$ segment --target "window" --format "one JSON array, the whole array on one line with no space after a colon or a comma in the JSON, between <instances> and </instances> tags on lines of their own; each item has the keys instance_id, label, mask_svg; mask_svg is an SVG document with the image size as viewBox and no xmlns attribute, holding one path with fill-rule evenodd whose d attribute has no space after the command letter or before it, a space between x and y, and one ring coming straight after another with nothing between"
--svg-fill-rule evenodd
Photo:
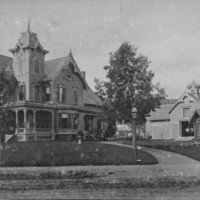
<instances>
[{"instance_id":1,"label":"window","mask_svg":"<svg viewBox=\"0 0 200 200\"><path fill-rule=\"evenodd\" d=\"M72 128L74 129L78 129L79 121L79 115L77 114L72 114Z\"/></svg>"},{"instance_id":2,"label":"window","mask_svg":"<svg viewBox=\"0 0 200 200\"><path fill-rule=\"evenodd\" d=\"M76 88L74 91L74 103L77 104L78 104L79 100L79 92Z\"/></svg>"},{"instance_id":3,"label":"window","mask_svg":"<svg viewBox=\"0 0 200 200\"><path fill-rule=\"evenodd\" d=\"M78 129L79 120L77 119L79 119L79 115L74 113L61 113L63 114L59 114L59 128L62 129Z\"/></svg>"},{"instance_id":4,"label":"window","mask_svg":"<svg viewBox=\"0 0 200 200\"><path fill-rule=\"evenodd\" d=\"M22 85L20 85L19 88L19 100L25 100L26 94L26 85L24 84Z\"/></svg>"},{"instance_id":5,"label":"window","mask_svg":"<svg viewBox=\"0 0 200 200\"><path fill-rule=\"evenodd\" d=\"M39 101L40 100L39 87L38 85L35 85L35 101Z\"/></svg>"},{"instance_id":6,"label":"window","mask_svg":"<svg viewBox=\"0 0 200 200\"><path fill-rule=\"evenodd\" d=\"M185 118L189 117L189 108L183 108L183 118Z\"/></svg>"},{"instance_id":7,"label":"window","mask_svg":"<svg viewBox=\"0 0 200 200\"><path fill-rule=\"evenodd\" d=\"M70 129L71 127L70 114L64 113L62 114L60 114L59 117L59 128L66 129Z\"/></svg>"},{"instance_id":8,"label":"window","mask_svg":"<svg viewBox=\"0 0 200 200\"><path fill-rule=\"evenodd\" d=\"M40 66L39 62L37 58L35 58L34 61L34 72L38 74L39 74L39 66Z\"/></svg>"},{"instance_id":9,"label":"window","mask_svg":"<svg viewBox=\"0 0 200 200\"><path fill-rule=\"evenodd\" d=\"M60 102L64 103L66 100L66 88L62 87L57 87L57 101Z\"/></svg>"},{"instance_id":10,"label":"window","mask_svg":"<svg viewBox=\"0 0 200 200\"><path fill-rule=\"evenodd\" d=\"M20 57L18 61L18 73L21 74L23 73L23 67L24 63L22 58Z\"/></svg>"},{"instance_id":11,"label":"window","mask_svg":"<svg viewBox=\"0 0 200 200\"><path fill-rule=\"evenodd\" d=\"M51 99L50 86L46 86L45 89L45 99L46 101L50 101Z\"/></svg>"}]
</instances>

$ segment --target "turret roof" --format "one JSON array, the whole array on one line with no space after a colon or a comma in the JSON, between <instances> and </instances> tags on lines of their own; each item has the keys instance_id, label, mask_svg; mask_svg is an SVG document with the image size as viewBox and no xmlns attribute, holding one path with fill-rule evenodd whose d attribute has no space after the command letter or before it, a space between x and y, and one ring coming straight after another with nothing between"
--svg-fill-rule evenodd
<instances>
[{"instance_id":1,"label":"turret roof","mask_svg":"<svg viewBox=\"0 0 200 200\"><path fill-rule=\"evenodd\" d=\"M37 37L37 34L31 31L30 26L30 24L29 24L27 29L26 32L21 33L21 37L19 39L17 43L13 49L9 49L10 52L14 52L16 51L18 47L24 48L28 48L35 49L40 48L43 53L46 54L50 52L46 50L44 50L39 41Z\"/></svg>"}]
</instances>

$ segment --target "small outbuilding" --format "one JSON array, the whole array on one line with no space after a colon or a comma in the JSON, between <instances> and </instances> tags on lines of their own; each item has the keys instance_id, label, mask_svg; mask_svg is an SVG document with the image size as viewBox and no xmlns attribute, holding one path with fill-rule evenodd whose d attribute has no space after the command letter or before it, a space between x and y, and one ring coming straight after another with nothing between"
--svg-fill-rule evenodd
<instances>
[{"instance_id":1,"label":"small outbuilding","mask_svg":"<svg viewBox=\"0 0 200 200\"><path fill-rule=\"evenodd\" d=\"M200 119L199 115L200 113L200 85L193 80L186 88L182 95L177 99L175 103L162 105L158 108L151 112L146 118L146 132L150 134L153 139L188 139L196 137L196 139L200 138L200 133L199 135L200 127L199 129Z\"/></svg>"}]
</instances>

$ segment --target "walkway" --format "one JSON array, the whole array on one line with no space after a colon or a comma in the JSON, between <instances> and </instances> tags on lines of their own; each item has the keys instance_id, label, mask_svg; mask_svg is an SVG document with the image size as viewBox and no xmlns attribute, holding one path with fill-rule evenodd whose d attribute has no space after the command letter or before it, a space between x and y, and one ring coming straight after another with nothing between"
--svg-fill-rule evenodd
<instances>
[{"instance_id":1,"label":"walkway","mask_svg":"<svg viewBox=\"0 0 200 200\"><path fill-rule=\"evenodd\" d=\"M200 162L190 158L176 153L160 150L149 148L143 147L139 147L137 148L152 154L157 159L159 163L157 165L139 166L132 166L138 177L139 176L159 177L168 176L173 177L177 176L186 177L195 177L199 179L200 179ZM130 145L123 144L116 142L104 142L105 144L122 146L132 148L132 146Z\"/></svg>"}]
</instances>

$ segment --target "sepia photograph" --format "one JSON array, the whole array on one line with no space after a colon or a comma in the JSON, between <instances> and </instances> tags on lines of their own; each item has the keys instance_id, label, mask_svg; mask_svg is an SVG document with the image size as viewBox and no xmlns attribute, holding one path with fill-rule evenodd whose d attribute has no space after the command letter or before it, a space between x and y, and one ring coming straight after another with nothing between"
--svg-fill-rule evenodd
<instances>
[{"instance_id":1,"label":"sepia photograph","mask_svg":"<svg viewBox=\"0 0 200 200\"><path fill-rule=\"evenodd\" d=\"M184 200L200 200L200 0L0 0L0 200L23 200L82 199Z\"/></svg>"}]
</instances>

